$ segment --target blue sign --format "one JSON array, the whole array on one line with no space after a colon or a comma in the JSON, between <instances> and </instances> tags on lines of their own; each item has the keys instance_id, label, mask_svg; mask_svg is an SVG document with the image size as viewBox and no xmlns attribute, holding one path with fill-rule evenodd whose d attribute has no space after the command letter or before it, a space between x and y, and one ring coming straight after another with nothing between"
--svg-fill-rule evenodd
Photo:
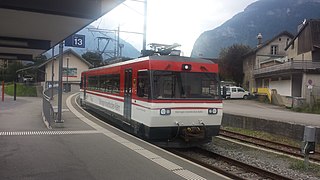
<instances>
[{"instance_id":1,"label":"blue sign","mask_svg":"<svg viewBox=\"0 0 320 180\"><path fill-rule=\"evenodd\" d=\"M85 48L85 35L75 34L71 36L69 36L69 37L65 39L65 46L68 46L81 48Z\"/></svg>"}]
</instances>

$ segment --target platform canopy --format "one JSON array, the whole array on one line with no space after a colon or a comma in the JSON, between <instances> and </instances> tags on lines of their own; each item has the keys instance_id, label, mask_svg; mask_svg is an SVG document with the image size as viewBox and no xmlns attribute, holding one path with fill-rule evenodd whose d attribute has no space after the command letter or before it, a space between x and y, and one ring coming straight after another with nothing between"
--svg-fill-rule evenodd
<instances>
[{"instance_id":1,"label":"platform canopy","mask_svg":"<svg viewBox=\"0 0 320 180\"><path fill-rule=\"evenodd\" d=\"M31 60L35 57L50 49L66 38L88 25L111 10L124 1L125 0L0 0L0 59L13 60Z\"/></svg>"}]
</instances>

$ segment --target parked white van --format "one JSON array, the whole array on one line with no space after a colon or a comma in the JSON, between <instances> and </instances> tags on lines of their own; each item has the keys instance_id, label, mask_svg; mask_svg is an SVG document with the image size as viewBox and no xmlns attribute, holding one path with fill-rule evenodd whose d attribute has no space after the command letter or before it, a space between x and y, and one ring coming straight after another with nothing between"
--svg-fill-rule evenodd
<instances>
[{"instance_id":1,"label":"parked white van","mask_svg":"<svg viewBox=\"0 0 320 180\"><path fill-rule=\"evenodd\" d=\"M226 99L231 98L231 99L236 98L248 99L250 95L250 93L249 92L244 90L243 88L234 86L225 86L226 92L225 97Z\"/></svg>"}]
</instances>

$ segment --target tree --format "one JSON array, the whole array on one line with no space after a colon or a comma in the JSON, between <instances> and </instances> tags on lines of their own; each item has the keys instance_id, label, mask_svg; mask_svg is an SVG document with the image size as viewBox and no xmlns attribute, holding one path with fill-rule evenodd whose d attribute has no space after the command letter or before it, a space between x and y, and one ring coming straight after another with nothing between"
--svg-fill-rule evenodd
<instances>
[{"instance_id":1,"label":"tree","mask_svg":"<svg viewBox=\"0 0 320 180\"><path fill-rule=\"evenodd\" d=\"M231 46L226 48L221 49L221 50L219 54L219 63L218 61L219 67L219 72L221 80L229 80L233 81L237 84L242 84L243 80L243 55L247 54L251 49L249 46L240 44L235 44Z\"/></svg>"},{"instance_id":2,"label":"tree","mask_svg":"<svg viewBox=\"0 0 320 180\"><path fill-rule=\"evenodd\" d=\"M11 82L16 80L16 71L24 67L22 65L21 63L17 61L13 61L13 62L8 64L8 67L5 72L6 74L4 78L5 81L7 82Z\"/></svg>"},{"instance_id":3,"label":"tree","mask_svg":"<svg viewBox=\"0 0 320 180\"><path fill-rule=\"evenodd\" d=\"M46 61L47 59L48 58L44 55L40 55L36 57L35 57L33 61L34 61L34 65L39 65Z\"/></svg>"},{"instance_id":4,"label":"tree","mask_svg":"<svg viewBox=\"0 0 320 180\"><path fill-rule=\"evenodd\" d=\"M101 54L97 52L87 51L86 53L82 54L82 58L83 58L92 64L93 64L94 67L100 66L102 63L103 58Z\"/></svg>"}]
</instances>

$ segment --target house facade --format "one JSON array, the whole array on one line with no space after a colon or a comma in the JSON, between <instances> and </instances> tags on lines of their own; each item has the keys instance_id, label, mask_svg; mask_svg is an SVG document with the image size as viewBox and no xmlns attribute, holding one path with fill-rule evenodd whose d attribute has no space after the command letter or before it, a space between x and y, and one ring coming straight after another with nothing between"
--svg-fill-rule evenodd
<instances>
[{"instance_id":1,"label":"house facade","mask_svg":"<svg viewBox=\"0 0 320 180\"><path fill-rule=\"evenodd\" d=\"M88 70L91 66L92 68L92 64L87 61L81 57L81 56L71 49L67 49L67 50L63 52L63 65L62 80L64 84L68 83L75 87L79 86L81 79L81 74L82 72ZM54 57L47 60L47 61L37 67L40 69L44 72L44 79L47 84L58 84L59 72L59 62L60 56L58 55ZM52 76L53 78L53 83L52 82Z\"/></svg>"},{"instance_id":2,"label":"house facade","mask_svg":"<svg viewBox=\"0 0 320 180\"><path fill-rule=\"evenodd\" d=\"M244 85L248 85L248 89L252 91L256 88L269 88L270 90L274 90L283 97L299 97L308 99L313 87L313 94L318 86L319 94L320 92L320 20L309 20L300 25L299 27L297 35L293 37L290 33L282 33L266 43L257 48L247 55L245 57L243 65L245 77L244 81Z\"/></svg>"},{"instance_id":3,"label":"house facade","mask_svg":"<svg viewBox=\"0 0 320 180\"><path fill-rule=\"evenodd\" d=\"M301 81L300 93L301 92L300 96L306 98L310 97L310 93L313 89L315 95L320 94L320 33L320 20L311 20L305 21L301 26L300 24L298 33L290 43L286 49L288 55L288 59L290 62L293 69L297 72L296 75ZM298 96L299 94L293 94L293 96Z\"/></svg>"},{"instance_id":4,"label":"house facade","mask_svg":"<svg viewBox=\"0 0 320 180\"><path fill-rule=\"evenodd\" d=\"M255 92L255 88L277 88L281 93L285 94L289 94L290 88L281 88L283 87L278 85L283 84L289 84L288 80L289 76L285 74L280 73L276 74L268 72L264 70L271 69L277 65L285 63L287 60L286 53L285 49L293 38L293 35L288 32L284 31L279 34L272 39L262 44L260 42L256 48L244 56L243 65L244 78L243 83L243 87L251 92Z\"/></svg>"}]
</instances>

